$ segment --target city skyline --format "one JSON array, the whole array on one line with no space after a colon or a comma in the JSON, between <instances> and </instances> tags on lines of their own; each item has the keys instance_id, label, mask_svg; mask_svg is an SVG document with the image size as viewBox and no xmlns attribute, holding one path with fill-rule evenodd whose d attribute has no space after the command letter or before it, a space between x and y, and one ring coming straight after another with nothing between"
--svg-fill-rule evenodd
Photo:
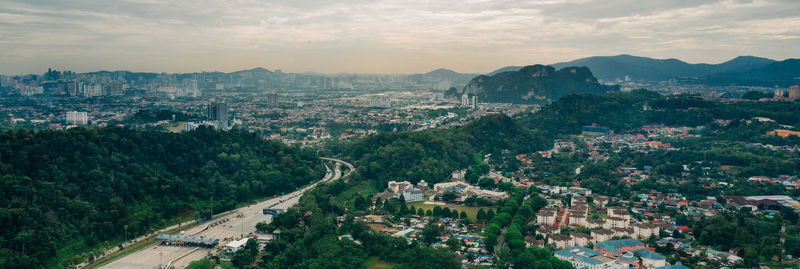
<instances>
[{"instance_id":1,"label":"city skyline","mask_svg":"<svg viewBox=\"0 0 800 269\"><path fill-rule=\"evenodd\" d=\"M676 58L692 63L719 63L740 55L752 55L780 60L796 57L800 39L800 3L789 1L612 1L532 1L521 3L506 1L430 2L402 1L351 1L332 3L321 1L262 2L234 1L115 1L108 3L85 1L60 2L4 0L0 15L0 73L16 75L44 72L48 68L80 72L126 70L141 72L187 73L205 71L228 72L258 67L289 72L348 73L422 73L442 67L464 73L485 73L507 65L550 64L590 56L627 54L657 58Z\"/></svg>"}]
</instances>

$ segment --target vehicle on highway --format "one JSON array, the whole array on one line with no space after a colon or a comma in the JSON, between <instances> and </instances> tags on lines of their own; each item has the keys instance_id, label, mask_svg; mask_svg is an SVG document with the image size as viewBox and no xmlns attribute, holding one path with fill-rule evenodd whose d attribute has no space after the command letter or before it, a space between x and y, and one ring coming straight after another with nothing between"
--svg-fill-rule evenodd
<instances>
[{"instance_id":1,"label":"vehicle on highway","mask_svg":"<svg viewBox=\"0 0 800 269\"><path fill-rule=\"evenodd\" d=\"M262 212L263 212L264 215L278 215L284 212L284 209L274 208L264 208Z\"/></svg>"}]
</instances>

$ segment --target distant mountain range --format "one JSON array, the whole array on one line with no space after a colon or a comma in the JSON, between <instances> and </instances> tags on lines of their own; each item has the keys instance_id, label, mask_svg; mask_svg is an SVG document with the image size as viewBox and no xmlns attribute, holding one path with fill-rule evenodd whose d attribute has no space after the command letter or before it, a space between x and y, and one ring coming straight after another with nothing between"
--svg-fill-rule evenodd
<instances>
[{"instance_id":1,"label":"distant mountain range","mask_svg":"<svg viewBox=\"0 0 800 269\"><path fill-rule=\"evenodd\" d=\"M410 79L417 81L418 83L422 83L438 81L448 81L454 85L464 85L468 82L479 74L470 74L460 73L447 69L440 68L423 74L416 74L410 75Z\"/></svg>"},{"instance_id":2,"label":"distant mountain range","mask_svg":"<svg viewBox=\"0 0 800 269\"><path fill-rule=\"evenodd\" d=\"M790 59L779 61L753 56L740 56L726 62L718 64L690 64L677 59L657 59L627 55L619 55L617 56L598 56L578 59L573 61L551 64L557 69L574 66L584 66L590 68L598 79L611 82L628 77L633 80L660 81L672 79L678 79L691 83L718 85L741 85L770 86L779 85L784 86L800 84L800 59ZM514 66L507 66L489 73L489 75L510 71L518 70L522 67Z\"/></svg>"},{"instance_id":3,"label":"distant mountain range","mask_svg":"<svg viewBox=\"0 0 800 269\"><path fill-rule=\"evenodd\" d=\"M545 103L567 95L579 93L589 93L600 94L619 90L619 86L611 86L600 84L587 67L570 67L557 70L553 66L533 65L524 67L516 71L503 72L492 75L481 75L471 80L463 89L452 88L444 94L449 97L460 97L465 94L478 97L481 102L533 103Z\"/></svg>"},{"instance_id":4,"label":"distant mountain range","mask_svg":"<svg viewBox=\"0 0 800 269\"><path fill-rule=\"evenodd\" d=\"M611 83L628 78L632 80L657 81L676 79L681 83L714 85L771 86L779 85L783 87L800 84L800 59L789 59L781 61L752 56L740 56L720 64L692 64L676 59L657 59L622 54L615 56L595 56L549 65L558 70L568 67L586 67L592 72L587 72L594 78ZM204 76L209 77L228 75L259 81L268 88L280 89L285 88L321 88L338 87L340 81L348 82L353 88L372 89L412 89L422 87L434 89L445 89L451 87L462 88L469 83L474 87L479 85L471 82L477 79L484 79L508 72L517 72L525 67L519 66L507 66L483 75L478 74L460 73L447 69L437 69L426 73L402 75L396 74L329 74L307 73L284 73L263 68L257 68L226 73L220 72L203 72ZM114 73L120 73L129 80L147 80L156 78L158 73L143 73L123 71ZM560 95L552 91L549 95L538 95L542 89L533 89L535 95L540 96L555 97ZM175 74L178 79L191 78L194 73ZM106 71L99 71L92 74L113 73ZM472 91L465 88L455 92Z\"/></svg>"}]
</instances>

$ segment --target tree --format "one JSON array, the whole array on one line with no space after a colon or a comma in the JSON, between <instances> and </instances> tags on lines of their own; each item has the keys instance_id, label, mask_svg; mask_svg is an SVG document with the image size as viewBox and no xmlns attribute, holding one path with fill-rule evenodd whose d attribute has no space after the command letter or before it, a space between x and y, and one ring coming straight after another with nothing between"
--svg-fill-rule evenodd
<instances>
[{"instance_id":1,"label":"tree","mask_svg":"<svg viewBox=\"0 0 800 269\"><path fill-rule=\"evenodd\" d=\"M518 215L525 217L526 219L530 217L533 211L532 210L530 206L526 204L523 204L518 210Z\"/></svg>"},{"instance_id":2,"label":"tree","mask_svg":"<svg viewBox=\"0 0 800 269\"><path fill-rule=\"evenodd\" d=\"M266 222L258 222L255 227L257 232L260 233L264 234L271 233L275 228L273 225L265 223Z\"/></svg>"},{"instance_id":3,"label":"tree","mask_svg":"<svg viewBox=\"0 0 800 269\"><path fill-rule=\"evenodd\" d=\"M417 215L421 216L425 216L426 215L424 210L421 208L419 208L417 214Z\"/></svg>"},{"instance_id":4,"label":"tree","mask_svg":"<svg viewBox=\"0 0 800 269\"><path fill-rule=\"evenodd\" d=\"M441 212L441 216L444 217L451 217L451 212L449 208L447 207L443 207L445 208L442 208Z\"/></svg>"},{"instance_id":5,"label":"tree","mask_svg":"<svg viewBox=\"0 0 800 269\"><path fill-rule=\"evenodd\" d=\"M461 241L454 237L450 237L445 243L451 251L455 251L460 250L461 246Z\"/></svg>"},{"instance_id":6,"label":"tree","mask_svg":"<svg viewBox=\"0 0 800 269\"><path fill-rule=\"evenodd\" d=\"M436 217L441 217L442 215L442 208L438 205L433 208L433 216Z\"/></svg>"},{"instance_id":7,"label":"tree","mask_svg":"<svg viewBox=\"0 0 800 269\"><path fill-rule=\"evenodd\" d=\"M233 265L239 268L244 268L254 263L256 258L258 254L258 243L254 240L250 239L252 240L248 240L244 247L236 252L233 257L232 261Z\"/></svg>"},{"instance_id":8,"label":"tree","mask_svg":"<svg viewBox=\"0 0 800 269\"><path fill-rule=\"evenodd\" d=\"M485 221L486 217L486 213L483 208L481 208L477 211L476 215L476 219L478 222L482 222Z\"/></svg>"},{"instance_id":9,"label":"tree","mask_svg":"<svg viewBox=\"0 0 800 269\"><path fill-rule=\"evenodd\" d=\"M494 179L486 177L482 178L478 181L478 186L482 188L482 189L486 189L489 190L494 189L495 185L495 183Z\"/></svg>"},{"instance_id":10,"label":"tree","mask_svg":"<svg viewBox=\"0 0 800 269\"><path fill-rule=\"evenodd\" d=\"M486 213L486 220L490 220L494 218L495 214L495 212L491 209L489 209Z\"/></svg>"},{"instance_id":11,"label":"tree","mask_svg":"<svg viewBox=\"0 0 800 269\"><path fill-rule=\"evenodd\" d=\"M193 261L185 268L188 269L213 269L215 265L214 265L212 261L208 259L200 259L202 260Z\"/></svg>"},{"instance_id":12,"label":"tree","mask_svg":"<svg viewBox=\"0 0 800 269\"><path fill-rule=\"evenodd\" d=\"M462 211L460 212L460 216L459 218L464 220L468 219L468 217L466 211Z\"/></svg>"},{"instance_id":13,"label":"tree","mask_svg":"<svg viewBox=\"0 0 800 269\"><path fill-rule=\"evenodd\" d=\"M443 229L439 226L432 222L428 224L423 229L422 233L423 237L423 242L427 245L429 245L438 241L438 236L441 235Z\"/></svg>"}]
</instances>

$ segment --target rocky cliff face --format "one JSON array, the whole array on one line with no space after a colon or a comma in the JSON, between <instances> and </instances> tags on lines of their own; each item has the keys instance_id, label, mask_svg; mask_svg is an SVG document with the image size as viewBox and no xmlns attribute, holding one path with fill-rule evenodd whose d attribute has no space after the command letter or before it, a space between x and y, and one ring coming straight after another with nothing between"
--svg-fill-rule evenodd
<instances>
[{"instance_id":1,"label":"rocky cliff face","mask_svg":"<svg viewBox=\"0 0 800 269\"><path fill-rule=\"evenodd\" d=\"M503 72L492 76L482 75L474 78L461 90L453 88L447 91L446 95L460 97L465 94L478 97L481 102L535 103L542 103L572 94L581 93L588 93L599 94L611 91L619 91L619 86L600 85L587 67L567 67L556 71L553 67L541 65L533 65L524 67L518 71Z\"/></svg>"}]
</instances>

